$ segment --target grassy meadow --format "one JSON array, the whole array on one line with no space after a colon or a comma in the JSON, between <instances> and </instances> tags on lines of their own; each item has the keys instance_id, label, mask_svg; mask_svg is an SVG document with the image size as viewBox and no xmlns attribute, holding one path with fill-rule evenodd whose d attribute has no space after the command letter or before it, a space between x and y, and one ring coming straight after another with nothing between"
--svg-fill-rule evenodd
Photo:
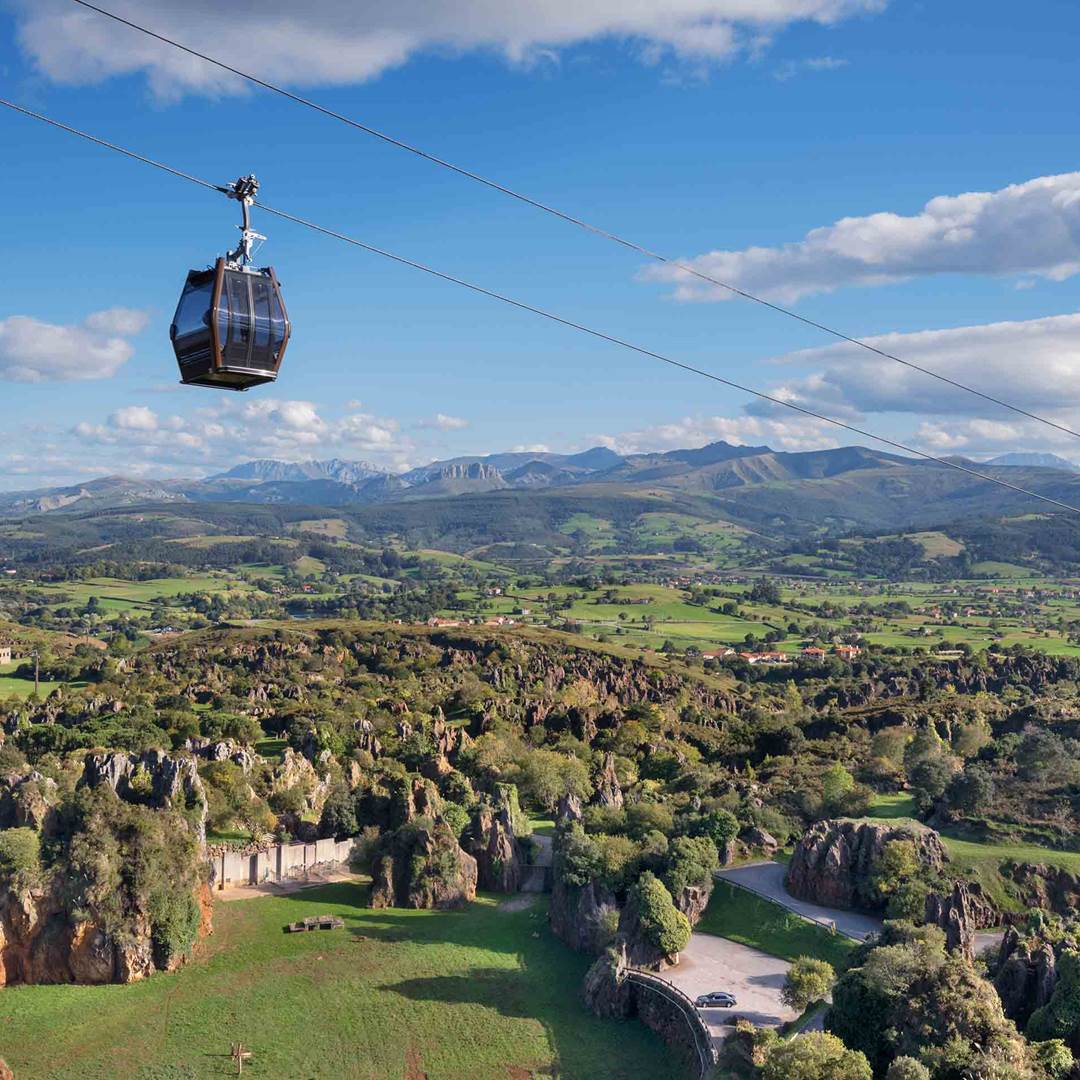
<instances>
[{"instance_id":1,"label":"grassy meadow","mask_svg":"<svg viewBox=\"0 0 1080 1080\"><path fill-rule=\"evenodd\" d=\"M254 1055L243 1071L252 1077L383 1080L502 1080L540 1075L575 1080L683 1080L683 1071L659 1038L637 1022L604 1021L589 1015L580 1002L580 984L589 961L556 940L547 928L543 897L530 910L508 911L488 896L459 912L366 909L366 885L344 882L291 894L215 904L215 933L203 943L196 958L180 971L128 986L13 986L0 991L0 1050L20 1080L174 1080L236 1075L229 1044L242 1040ZM281 930L288 921L323 912L342 916L346 929L289 935Z\"/></svg>"}]
</instances>

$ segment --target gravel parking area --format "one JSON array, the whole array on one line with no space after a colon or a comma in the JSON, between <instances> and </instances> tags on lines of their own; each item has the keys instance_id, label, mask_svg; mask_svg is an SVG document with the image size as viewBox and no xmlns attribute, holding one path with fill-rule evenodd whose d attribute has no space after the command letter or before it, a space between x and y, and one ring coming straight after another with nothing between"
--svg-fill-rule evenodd
<instances>
[{"instance_id":1,"label":"gravel parking area","mask_svg":"<svg viewBox=\"0 0 1080 1080\"><path fill-rule=\"evenodd\" d=\"M725 991L733 994L738 1002L737 1008L700 1010L717 1044L731 1032L734 1020L740 1016L760 1026L775 1026L797 1017L798 1013L782 1004L779 996L790 964L762 952L710 934L694 933L688 946L680 955L678 967L664 971L662 975L693 999L702 994L713 991Z\"/></svg>"}]
</instances>

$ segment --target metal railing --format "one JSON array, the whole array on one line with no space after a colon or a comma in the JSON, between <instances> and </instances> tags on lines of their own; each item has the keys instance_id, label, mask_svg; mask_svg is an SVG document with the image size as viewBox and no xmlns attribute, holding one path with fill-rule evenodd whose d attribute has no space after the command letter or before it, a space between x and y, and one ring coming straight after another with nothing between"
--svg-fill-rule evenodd
<instances>
[{"instance_id":1,"label":"metal railing","mask_svg":"<svg viewBox=\"0 0 1080 1080\"><path fill-rule=\"evenodd\" d=\"M627 967L625 971L625 977L637 985L649 989L665 998L675 1006L683 1016L691 1030L700 1068L699 1076L704 1080L709 1076L718 1059L711 1032L701 1017L693 1001L678 987L654 973L635 968Z\"/></svg>"}]
</instances>

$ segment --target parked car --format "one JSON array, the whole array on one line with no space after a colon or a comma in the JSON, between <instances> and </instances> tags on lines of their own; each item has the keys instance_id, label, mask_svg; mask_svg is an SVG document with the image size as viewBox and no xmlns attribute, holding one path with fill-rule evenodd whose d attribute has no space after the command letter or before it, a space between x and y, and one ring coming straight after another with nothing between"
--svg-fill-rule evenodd
<instances>
[{"instance_id":1,"label":"parked car","mask_svg":"<svg viewBox=\"0 0 1080 1080\"><path fill-rule=\"evenodd\" d=\"M700 996L696 999L695 1004L698 1008L734 1008L737 1004L737 1000L732 994L725 992L712 992Z\"/></svg>"}]
</instances>

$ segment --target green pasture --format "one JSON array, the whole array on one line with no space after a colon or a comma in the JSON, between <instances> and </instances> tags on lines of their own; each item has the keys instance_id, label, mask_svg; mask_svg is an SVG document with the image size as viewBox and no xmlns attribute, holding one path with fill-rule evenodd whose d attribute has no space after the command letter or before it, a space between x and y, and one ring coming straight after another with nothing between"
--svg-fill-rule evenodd
<instances>
[{"instance_id":1,"label":"green pasture","mask_svg":"<svg viewBox=\"0 0 1080 1080\"><path fill-rule=\"evenodd\" d=\"M214 934L203 943L195 960L176 972L126 986L11 986L0 992L0 1045L18 1080L174 1080L236 1075L229 1045L241 1040L253 1055L244 1068L245 1076L379 1080L504 1080L508 1077L558 1076L565 1080L683 1080L684 1070L660 1039L638 1023L601 1020L589 1014L580 1001L580 984L590 961L556 940L547 927L542 897L528 910L509 911L487 896L459 912L366 909L367 886L344 882L286 895L215 904ZM284 925L312 914L338 914L345 922L345 929L286 935Z\"/></svg>"}]
</instances>

